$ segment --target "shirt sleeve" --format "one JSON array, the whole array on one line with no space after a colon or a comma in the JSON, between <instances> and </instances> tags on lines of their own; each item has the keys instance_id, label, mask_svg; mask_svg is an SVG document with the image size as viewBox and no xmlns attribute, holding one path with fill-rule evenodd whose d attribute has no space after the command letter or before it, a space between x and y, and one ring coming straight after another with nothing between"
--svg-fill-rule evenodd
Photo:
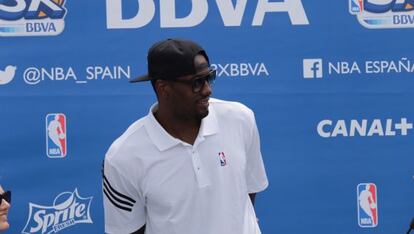
<instances>
[{"instance_id":1,"label":"shirt sleeve","mask_svg":"<svg viewBox=\"0 0 414 234\"><path fill-rule=\"evenodd\" d=\"M115 233L119 234L124 233L131 233L141 228L146 223L145 203L142 195L137 188L133 185L138 183L132 183L126 175L122 173L122 168L119 168L119 165L114 165L109 161L106 158L103 163L102 174L103 180L102 184L103 192L104 216L105 222L105 233L111 234Z\"/></svg>"},{"instance_id":2,"label":"shirt sleeve","mask_svg":"<svg viewBox=\"0 0 414 234\"><path fill-rule=\"evenodd\" d=\"M258 130L255 119L254 114L250 109L249 111L249 118L247 118L249 122L247 125L248 127L247 139L246 146L247 146L246 153L247 160L246 169L246 179L247 183L248 193L256 193L262 191L267 188L268 184L268 180L266 174L261 152L260 147L260 139Z\"/></svg>"}]
</instances>

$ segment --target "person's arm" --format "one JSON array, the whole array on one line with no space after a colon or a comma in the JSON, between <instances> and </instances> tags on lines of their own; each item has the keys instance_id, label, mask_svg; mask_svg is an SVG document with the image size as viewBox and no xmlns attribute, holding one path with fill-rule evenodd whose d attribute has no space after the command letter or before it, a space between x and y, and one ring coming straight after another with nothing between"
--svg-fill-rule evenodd
<instances>
[{"instance_id":1,"label":"person's arm","mask_svg":"<svg viewBox=\"0 0 414 234\"><path fill-rule=\"evenodd\" d=\"M268 186L268 182L261 153L260 146L260 139L258 129L255 122L254 113L249 109L245 112L247 116L243 119L246 121L245 125L246 127L244 136L246 156L246 176L247 188L250 198L254 205L255 198L255 194L264 190Z\"/></svg>"},{"instance_id":2,"label":"person's arm","mask_svg":"<svg viewBox=\"0 0 414 234\"><path fill-rule=\"evenodd\" d=\"M136 231L130 234L144 234L145 232L145 224L143 227Z\"/></svg>"},{"instance_id":3,"label":"person's arm","mask_svg":"<svg viewBox=\"0 0 414 234\"><path fill-rule=\"evenodd\" d=\"M138 191L134 184L131 183L130 179L131 178L122 173L129 170L124 169L126 166L118 161L108 161L106 156L104 163L104 167L102 169L102 175L103 179L102 182L103 196L104 210L105 232L109 234L124 233L133 233L144 234L146 228L144 228L146 220L145 204L143 196Z\"/></svg>"}]
</instances>

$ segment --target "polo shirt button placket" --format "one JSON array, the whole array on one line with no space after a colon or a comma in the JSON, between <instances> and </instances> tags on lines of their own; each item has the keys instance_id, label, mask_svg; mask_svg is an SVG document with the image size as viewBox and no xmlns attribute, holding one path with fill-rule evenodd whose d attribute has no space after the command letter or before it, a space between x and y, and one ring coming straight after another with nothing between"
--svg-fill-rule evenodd
<instances>
[{"instance_id":1,"label":"polo shirt button placket","mask_svg":"<svg viewBox=\"0 0 414 234\"><path fill-rule=\"evenodd\" d=\"M196 153L194 149L192 151L192 156L194 164L194 167L198 170L200 170L200 163L198 154Z\"/></svg>"},{"instance_id":2,"label":"polo shirt button placket","mask_svg":"<svg viewBox=\"0 0 414 234\"><path fill-rule=\"evenodd\" d=\"M208 186L209 182L209 181L204 174L202 170L201 162L199 156L198 152L197 152L193 149L192 148L191 152L193 164L194 169L198 184L200 188L207 186Z\"/></svg>"}]
</instances>

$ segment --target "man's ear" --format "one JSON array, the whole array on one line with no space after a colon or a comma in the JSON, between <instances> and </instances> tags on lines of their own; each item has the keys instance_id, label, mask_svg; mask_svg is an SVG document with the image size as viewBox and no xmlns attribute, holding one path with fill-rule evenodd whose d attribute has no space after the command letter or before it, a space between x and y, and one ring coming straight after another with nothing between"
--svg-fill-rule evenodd
<instances>
[{"instance_id":1,"label":"man's ear","mask_svg":"<svg viewBox=\"0 0 414 234\"><path fill-rule=\"evenodd\" d=\"M170 86L168 85L166 81L158 79L158 80L155 81L155 89L157 93L159 98L164 98L169 96L171 91Z\"/></svg>"}]
</instances>

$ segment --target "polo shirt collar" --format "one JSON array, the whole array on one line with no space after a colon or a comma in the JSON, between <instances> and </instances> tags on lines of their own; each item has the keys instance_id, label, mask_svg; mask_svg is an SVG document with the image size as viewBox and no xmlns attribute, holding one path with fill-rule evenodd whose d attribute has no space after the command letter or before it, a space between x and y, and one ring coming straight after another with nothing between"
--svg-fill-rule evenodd
<instances>
[{"instance_id":1,"label":"polo shirt collar","mask_svg":"<svg viewBox=\"0 0 414 234\"><path fill-rule=\"evenodd\" d=\"M157 147L160 151L164 151L180 143L180 140L171 136L159 123L156 119L153 112L157 110L158 106L158 102L151 106L150 110L147 116L147 120L145 124L146 129L151 140Z\"/></svg>"},{"instance_id":2,"label":"polo shirt collar","mask_svg":"<svg viewBox=\"0 0 414 234\"><path fill-rule=\"evenodd\" d=\"M209 110L209 114L202 120L199 133L198 135L201 136L206 136L213 135L219 132L217 117L215 112L213 108L211 108L211 104L210 102Z\"/></svg>"},{"instance_id":3,"label":"polo shirt collar","mask_svg":"<svg viewBox=\"0 0 414 234\"><path fill-rule=\"evenodd\" d=\"M145 126L149 136L151 140L157 147L160 151L164 151L177 145L181 143L182 141L170 135L160 124L156 119L154 115L154 111L158 108L158 102L151 106L150 110L147 116ZM209 114L202 120L198 136L207 136L212 135L218 133L218 122L213 108L209 107Z\"/></svg>"}]
</instances>

